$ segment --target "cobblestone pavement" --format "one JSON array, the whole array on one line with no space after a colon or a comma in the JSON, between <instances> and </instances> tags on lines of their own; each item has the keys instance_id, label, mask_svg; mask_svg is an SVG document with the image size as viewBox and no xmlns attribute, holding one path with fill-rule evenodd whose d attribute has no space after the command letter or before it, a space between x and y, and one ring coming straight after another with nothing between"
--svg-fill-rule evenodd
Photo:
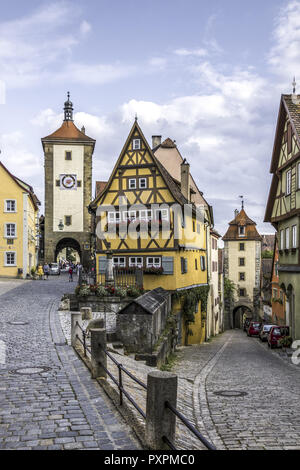
<instances>
[{"instance_id":1,"label":"cobblestone pavement","mask_svg":"<svg viewBox=\"0 0 300 470\"><path fill-rule=\"evenodd\" d=\"M0 282L0 345L5 345L6 355L6 364L0 359L0 449L36 449L40 450L85 449L139 449L140 447L134 436L96 381L90 379L90 374L70 346L66 345L60 325L57 309L61 295L73 289L75 285L69 284L65 276L58 278L51 278L47 281L21 282ZM26 322L24 326L13 322Z\"/></svg>"},{"instance_id":2,"label":"cobblestone pavement","mask_svg":"<svg viewBox=\"0 0 300 470\"><path fill-rule=\"evenodd\" d=\"M244 332L236 330L224 333L207 344L185 348L179 353L179 359L174 370L186 385L185 392L181 397L182 405L189 414L190 419L206 437L220 449L300 449L300 368L282 360L276 352L272 352L256 338L248 338ZM214 394L221 391L222 395Z\"/></svg>"}]
</instances>

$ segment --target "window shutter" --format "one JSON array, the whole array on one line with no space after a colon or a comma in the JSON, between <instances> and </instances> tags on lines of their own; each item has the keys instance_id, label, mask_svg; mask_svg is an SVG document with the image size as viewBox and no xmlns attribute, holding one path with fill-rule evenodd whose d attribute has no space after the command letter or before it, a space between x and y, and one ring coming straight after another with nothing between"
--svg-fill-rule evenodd
<instances>
[{"instance_id":1,"label":"window shutter","mask_svg":"<svg viewBox=\"0 0 300 470\"><path fill-rule=\"evenodd\" d=\"M200 257L201 266L201 270L204 271L205 271L206 267L205 266L205 257L203 256Z\"/></svg>"},{"instance_id":2,"label":"window shutter","mask_svg":"<svg viewBox=\"0 0 300 470\"><path fill-rule=\"evenodd\" d=\"M101 274L105 274L106 270L107 263L107 259L106 256L102 256L100 257L99 258L99 273Z\"/></svg>"},{"instance_id":3,"label":"window shutter","mask_svg":"<svg viewBox=\"0 0 300 470\"><path fill-rule=\"evenodd\" d=\"M187 273L188 269L188 262L187 258L184 258L184 272Z\"/></svg>"},{"instance_id":4,"label":"window shutter","mask_svg":"<svg viewBox=\"0 0 300 470\"><path fill-rule=\"evenodd\" d=\"M162 262L163 274L167 274L170 275L174 273L174 258L172 257L164 257L163 255L162 260Z\"/></svg>"}]
</instances>

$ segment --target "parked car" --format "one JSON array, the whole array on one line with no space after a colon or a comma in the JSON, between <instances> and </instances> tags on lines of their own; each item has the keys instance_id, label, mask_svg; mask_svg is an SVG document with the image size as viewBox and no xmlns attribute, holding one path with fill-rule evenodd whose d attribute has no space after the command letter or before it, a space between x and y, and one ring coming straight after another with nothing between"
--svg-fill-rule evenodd
<instances>
[{"instance_id":1,"label":"parked car","mask_svg":"<svg viewBox=\"0 0 300 470\"><path fill-rule=\"evenodd\" d=\"M273 326L277 326L276 325L270 324L262 324L259 333L259 337L262 342L263 340L263 342L268 340L268 336Z\"/></svg>"},{"instance_id":2,"label":"parked car","mask_svg":"<svg viewBox=\"0 0 300 470\"><path fill-rule=\"evenodd\" d=\"M289 335L289 327L287 326L273 326L270 331L270 332L268 336L268 345L271 349L276 347L280 347L280 345L279 340L284 337Z\"/></svg>"},{"instance_id":3,"label":"parked car","mask_svg":"<svg viewBox=\"0 0 300 470\"><path fill-rule=\"evenodd\" d=\"M258 336L260 331L261 323L262 322L256 321L251 321L249 326L247 330L247 335L251 337L252 336Z\"/></svg>"},{"instance_id":4,"label":"parked car","mask_svg":"<svg viewBox=\"0 0 300 470\"><path fill-rule=\"evenodd\" d=\"M51 263L50 268L50 275L60 275L60 268L58 263Z\"/></svg>"},{"instance_id":5,"label":"parked car","mask_svg":"<svg viewBox=\"0 0 300 470\"><path fill-rule=\"evenodd\" d=\"M251 318L246 318L244 322L243 329L244 331L248 331L247 330L250 324L251 320Z\"/></svg>"}]
</instances>

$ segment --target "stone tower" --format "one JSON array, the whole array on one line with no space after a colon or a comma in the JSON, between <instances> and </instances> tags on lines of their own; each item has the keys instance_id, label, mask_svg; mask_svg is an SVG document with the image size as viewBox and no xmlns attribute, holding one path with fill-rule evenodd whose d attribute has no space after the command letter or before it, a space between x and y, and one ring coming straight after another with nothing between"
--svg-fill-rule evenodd
<instances>
[{"instance_id":1,"label":"stone tower","mask_svg":"<svg viewBox=\"0 0 300 470\"><path fill-rule=\"evenodd\" d=\"M260 314L260 284L261 262L261 237L257 231L255 222L250 219L242 206L241 212L236 211L234 220L229 223L229 227L223 238L224 244L224 274L225 278L230 279L234 284L236 289L234 295L234 299L230 305L225 300L225 316L224 314L225 329L238 327L242 326L244 316L250 317L254 319L258 319Z\"/></svg>"},{"instance_id":2,"label":"stone tower","mask_svg":"<svg viewBox=\"0 0 300 470\"><path fill-rule=\"evenodd\" d=\"M73 106L68 92L68 98L64 105L64 120L60 128L53 133L41 139L44 151L45 165L45 204L44 259L47 263L56 261L59 252L65 248L71 248L77 251L84 266L88 267L90 263L91 235L91 217L87 208L92 198L92 157L94 150L95 140L87 136L83 127L80 131L73 122Z\"/></svg>"}]
</instances>

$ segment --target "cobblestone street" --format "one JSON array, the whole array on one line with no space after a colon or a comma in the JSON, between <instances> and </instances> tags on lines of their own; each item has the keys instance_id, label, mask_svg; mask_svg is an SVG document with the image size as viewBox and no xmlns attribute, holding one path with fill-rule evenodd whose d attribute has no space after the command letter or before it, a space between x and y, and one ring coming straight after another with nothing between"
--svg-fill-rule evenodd
<instances>
[{"instance_id":1,"label":"cobblestone street","mask_svg":"<svg viewBox=\"0 0 300 470\"><path fill-rule=\"evenodd\" d=\"M65 344L57 311L60 298L63 293L73 290L76 283L69 284L67 278L62 275L58 278L50 277L49 281L0 281L0 340L6 351L6 361L3 365L3 346L0 364L0 449L108 449L136 449L141 448L133 435L98 384L90 378L90 374L71 348Z\"/></svg>"},{"instance_id":2,"label":"cobblestone street","mask_svg":"<svg viewBox=\"0 0 300 470\"><path fill-rule=\"evenodd\" d=\"M181 395L181 407L190 410L190 418L202 433L220 449L300 449L300 367L292 365L281 359L276 351L270 351L265 344L260 343L259 339L247 337L245 333L239 330L228 331L206 344L185 348L179 354L180 359L173 370L185 383L185 393Z\"/></svg>"}]
</instances>

